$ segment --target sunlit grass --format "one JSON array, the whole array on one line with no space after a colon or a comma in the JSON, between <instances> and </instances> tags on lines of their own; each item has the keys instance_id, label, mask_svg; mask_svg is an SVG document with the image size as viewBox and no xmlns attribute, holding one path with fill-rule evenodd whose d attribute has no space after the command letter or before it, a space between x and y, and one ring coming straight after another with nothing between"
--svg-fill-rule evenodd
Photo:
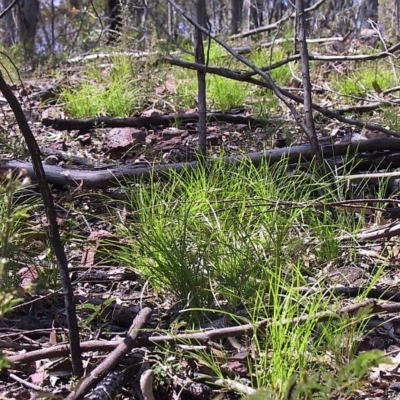
<instances>
[{"instance_id":1,"label":"sunlit grass","mask_svg":"<svg viewBox=\"0 0 400 400\"><path fill-rule=\"evenodd\" d=\"M114 58L113 66L110 71L103 71L95 66L91 66L87 71L82 83L74 87L64 87L59 100L64 103L64 106L70 116L78 118L82 117L105 116L129 117L139 110L144 101L143 95L144 91L141 87L140 81L135 77L135 72L132 68L132 64L127 57L118 56Z\"/></svg>"},{"instance_id":2,"label":"sunlit grass","mask_svg":"<svg viewBox=\"0 0 400 400\"><path fill-rule=\"evenodd\" d=\"M310 375L327 372L329 368L323 361L324 355L334 345L334 360L339 368L343 368L354 359L353 344L363 320L362 315L352 319L333 318L326 329L321 330L317 316L320 312L341 307L331 296L324 295L324 287L329 282L323 277L318 277L318 289L307 294L297 289L307 285L306 275L319 276L314 270L315 265L326 265L341 257L344 251L337 236L345 232L355 235L362 225L354 213L332 213L329 208L316 207L312 205L341 199L346 187L331 189L326 177L319 178L296 170L288 175L286 162L272 166L262 165L257 168L247 162L234 166L227 166L220 160L209 166L170 175L167 181L154 181L128 188L128 200L125 206L134 213L134 221L115 224L118 235L124 239L119 251L111 254L118 262L139 272L160 295L173 295L174 303L181 311L179 319L193 329L200 329L204 322L222 313L238 323L256 323L265 318L271 321L266 328L256 330L245 345L252 347L254 354L248 360L253 387L268 387L276 393L284 393L292 376L306 371ZM205 353L195 354L220 377L220 363ZM294 324L289 322L301 316L308 316L304 323ZM279 207L279 200L293 202L293 206ZM244 310L242 316L237 316L233 310ZM347 262L356 255L348 251ZM380 277L377 273L371 285ZM317 341L315 336L316 331L320 332ZM333 384L329 391L336 388Z\"/></svg>"},{"instance_id":3,"label":"sunlit grass","mask_svg":"<svg viewBox=\"0 0 400 400\"><path fill-rule=\"evenodd\" d=\"M376 89L384 90L388 88L396 85L396 78L391 67L386 64L370 63L366 63L356 67L353 71L349 71L346 75L342 75L332 74L331 83L332 81L332 87L342 95L351 96L365 97L368 92L375 92L377 96L380 94L376 92Z\"/></svg>"}]
</instances>

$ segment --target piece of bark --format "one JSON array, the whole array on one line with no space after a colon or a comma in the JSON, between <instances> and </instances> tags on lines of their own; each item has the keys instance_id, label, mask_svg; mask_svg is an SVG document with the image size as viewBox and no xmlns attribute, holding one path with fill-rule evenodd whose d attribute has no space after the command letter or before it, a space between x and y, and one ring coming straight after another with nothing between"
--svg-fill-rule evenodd
<instances>
[{"instance_id":1,"label":"piece of bark","mask_svg":"<svg viewBox=\"0 0 400 400\"><path fill-rule=\"evenodd\" d=\"M71 153L71 152L41 147L40 151L43 156L54 156L57 160L66 162L82 166L94 168L104 168L112 166L111 164L104 164L96 161L96 160L83 157L77 156Z\"/></svg>"},{"instance_id":2,"label":"piece of bark","mask_svg":"<svg viewBox=\"0 0 400 400\"><path fill-rule=\"evenodd\" d=\"M94 390L85 398L88 400L106 400L113 399L120 389L126 379L127 368L117 367L106 376L102 381L98 383Z\"/></svg>"}]
</instances>

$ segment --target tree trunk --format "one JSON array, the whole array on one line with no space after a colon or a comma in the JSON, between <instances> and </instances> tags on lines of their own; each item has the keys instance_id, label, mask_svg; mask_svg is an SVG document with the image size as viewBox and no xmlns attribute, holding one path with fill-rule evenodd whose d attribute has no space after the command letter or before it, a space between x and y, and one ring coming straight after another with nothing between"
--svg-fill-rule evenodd
<instances>
[{"instance_id":1,"label":"tree trunk","mask_svg":"<svg viewBox=\"0 0 400 400\"><path fill-rule=\"evenodd\" d=\"M263 1L261 0L253 0L250 5L251 9L251 28L257 28L263 25Z\"/></svg>"},{"instance_id":2,"label":"tree trunk","mask_svg":"<svg viewBox=\"0 0 400 400\"><path fill-rule=\"evenodd\" d=\"M22 42L27 59L32 59L35 49L35 42L38 19L39 8L39 4L38 0L19 0L17 4L18 18L18 22L19 36L20 42Z\"/></svg>"},{"instance_id":3,"label":"tree trunk","mask_svg":"<svg viewBox=\"0 0 400 400\"><path fill-rule=\"evenodd\" d=\"M2 23L2 30L3 32L2 37L2 41L5 45L10 46L16 44L17 29L14 17L14 10L10 9L4 16L4 23ZM7 9L11 4L13 0L3 0L2 2L3 10Z\"/></svg>"},{"instance_id":4,"label":"tree trunk","mask_svg":"<svg viewBox=\"0 0 400 400\"><path fill-rule=\"evenodd\" d=\"M286 4L285 2L277 0L273 0L272 4L270 8L271 11L270 11L268 19L269 23L272 23L274 19L276 21L282 18L283 14L286 12L288 8L288 4L292 4L290 3Z\"/></svg>"},{"instance_id":5,"label":"tree trunk","mask_svg":"<svg viewBox=\"0 0 400 400\"><path fill-rule=\"evenodd\" d=\"M360 30L366 29L370 29L372 27L371 26L368 21L370 19L375 22L378 22L378 0L362 0L360 5L359 18L358 17L359 26Z\"/></svg>"},{"instance_id":6,"label":"tree trunk","mask_svg":"<svg viewBox=\"0 0 400 400\"><path fill-rule=\"evenodd\" d=\"M242 23L243 15L243 0L231 0L231 34L236 34L238 33Z\"/></svg>"},{"instance_id":7,"label":"tree trunk","mask_svg":"<svg viewBox=\"0 0 400 400\"><path fill-rule=\"evenodd\" d=\"M121 5L120 0L107 0L108 12L108 25L107 44L111 44L116 42L119 38L119 34L122 24L122 20Z\"/></svg>"}]
</instances>

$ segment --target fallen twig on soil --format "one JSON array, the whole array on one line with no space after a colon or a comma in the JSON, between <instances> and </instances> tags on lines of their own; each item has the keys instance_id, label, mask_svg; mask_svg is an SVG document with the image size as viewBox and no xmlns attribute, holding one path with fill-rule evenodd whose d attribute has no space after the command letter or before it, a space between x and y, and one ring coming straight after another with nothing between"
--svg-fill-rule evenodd
<instances>
[{"instance_id":1,"label":"fallen twig on soil","mask_svg":"<svg viewBox=\"0 0 400 400\"><path fill-rule=\"evenodd\" d=\"M57 118L55 119L47 118L42 120L43 125L50 126L54 129L59 130L83 130L97 128L133 127L138 128L142 127L149 128L159 126L169 126L178 123L197 123L199 119L199 114L171 114L167 115L146 117L119 118L107 117L72 119ZM208 122L223 122L237 124L245 124L251 126L264 126L266 122L253 117L228 114L214 113L207 113Z\"/></svg>"},{"instance_id":2,"label":"fallen twig on soil","mask_svg":"<svg viewBox=\"0 0 400 400\"><path fill-rule=\"evenodd\" d=\"M132 178L147 178L153 175L160 177L167 175L172 170L179 172L200 166L198 162L192 162L157 165L139 164L111 166L105 169L90 170L86 169L71 169L48 165L43 165L48 183L64 186L79 186L87 188L94 188L107 187L111 185L120 184L121 180ZM248 160L256 166L263 161L273 164L285 159L290 163L296 163L311 160L313 156L309 144L270 150L263 152L250 153L246 155L227 156L222 159L227 164L235 164ZM400 151L400 140L392 138L382 138L362 141L321 146L321 152L324 158L347 155L364 152L383 150ZM0 160L0 171L12 170L24 174L32 179L36 178L35 172L31 163L18 161ZM393 168L396 160L391 161ZM210 159L209 163L215 162Z\"/></svg>"},{"instance_id":3,"label":"fallen twig on soil","mask_svg":"<svg viewBox=\"0 0 400 400\"><path fill-rule=\"evenodd\" d=\"M346 234L342 235L337 238L339 240L346 240L353 239L357 241L370 240L385 238L390 238L396 236L400 234L400 225L398 221L394 221L394 222L387 224L383 226L378 226L364 230L355 235Z\"/></svg>"},{"instance_id":4,"label":"fallen twig on soil","mask_svg":"<svg viewBox=\"0 0 400 400\"><path fill-rule=\"evenodd\" d=\"M119 342L116 348L93 370L90 373L80 384L76 390L70 393L66 399L69 400L79 400L86 394L118 364L123 357L132 350L136 343L140 329L144 326L151 315L152 311L150 308L144 308L137 316L133 322L127 336L124 340Z\"/></svg>"},{"instance_id":5,"label":"fallen twig on soil","mask_svg":"<svg viewBox=\"0 0 400 400\"><path fill-rule=\"evenodd\" d=\"M138 338L135 344L138 347L154 347L152 346L168 343L173 344L182 343L186 344L191 343L208 343L209 341L251 334L258 329L264 329L269 324L273 322L271 318L262 320L256 324L248 324L225 328L216 329L208 331L188 334L155 336ZM377 300L373 299L367 299L362 302L344 307L336 311L325 311L311 316L307 315L282 321L281 324L302 324L312 318L317 322L322 322L334 318L356 315L360 309L366 308L369 315L392 313L400 312L400 303L392 303L378 304ZM65 344L8 357L8 359L16 368L18 365L30 363L45 358L67 356L70 352L68 344ZM113 351L122 341L107 341L93 340L95 341L81 342L81 352L94 351Z\"/></svg>"}]
</instances>

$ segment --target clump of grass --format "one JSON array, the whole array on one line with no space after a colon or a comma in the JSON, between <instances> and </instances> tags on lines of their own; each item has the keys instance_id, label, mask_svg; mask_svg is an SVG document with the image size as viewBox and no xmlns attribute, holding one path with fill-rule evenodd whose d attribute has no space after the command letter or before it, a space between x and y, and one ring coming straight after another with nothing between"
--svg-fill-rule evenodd
<instances>
[{"instance_id":1,"label":"clump of grass","mask_svg":"<svg viewBox=\"0 0 400 400\"><path fill-rule=\"evenodd\" d=\"M220 281L219 290L226 290L220 279L224 280L232 301L243 296L247 292L251 292L255 283L251 280L244 284L240 283L240 278L246 273L255 278L263 271L257 265L264 263L265 253L255 251L259 245L270 247L282 240L292 221L277 210L267 210L268 206L260 204L255 208L256 212L245 207L251 198L277 198L272 192L278 190L273 178L267 180L260 175L268 170L262 167L261 171L244 164L239 170L226 168L221 165L213 166L211 173L204 168L193 171L187 171L182 175L172 174L167 186L160 182L152 184L149 190L143 188L134 196L141 228L140 252L136 260L152 278L152 283L159 287L173 287L181 301L190 299L189 304L193 307L209 307L213 300L209 282ZM182 276L186 276L187 280L182 286ZM254 225L254 219L260 220L258 224ZM280 228L277 232L275 226Z\"/></svg>"},{"instance_id":2,"label":"clump of grass","mask_svg":"<svg viewBox=\"0 0 400 400\"><path fill-rule=\"evenodd\" d=\"M31 200L25 203L18 198L30 183L27 179L22 182L12 177L11 173L6 176L6 184L1 186L0 191L0 253L3 275L2 279L4 283L15 282L16 278L15 273L15 269L22 254L21 249L25 244L25 238L30 232L28 220L29 210L32 210L35 201Z\"/></svg>"},{"instance_id":3,"label":"clump of grass","mask_svg":"<svg viewBox=\"0 0 400 400\"><path fill-rule=\"evenodd\" d=\"M219 108L223 111L227 111L234 106L243 105L251 98L251 103L255 105L253 110L255 115L265 116L278 107L279 101L271 93L271 91L261 88L254 89L246 83L235 81L216 75L208 74L206 78L208 108ZM179 105L188 108L196 106L197 90L197 82L195 72L179 68L174 70L175 79L179 84L175 100ZM205 49L206 54L209 58L208 63L214 66L229 67L233 69L243 69L243 64L230 55L220 46L212 43L209 50ZM253 52L248 58L259 67L268 65L285 57L285 47L280 47L274 51L271 59L269 51L264 49ZM286 65L271 71L271 77L280 85L284 85L288 83L292 73L288 65ZM185 56L189 61L193 61L191 57ZM265 104L267 108L265 111Z\"/></svg>"},{"instance_id":4,"label":"clump of grass","mask_svg":"<svg viewBox=\"0 0 400 400\"><path fill-rule=\"evenodd\" d=\"M76 87L65 87L60 95L60 101L64 103L67 111L72 117L105 116L111 116L128 117L133 115L140 107L143 101L139 81L135 76L135 72L132 68L132 64L128 57L117 56L113 58L113 66L110 72L103 74L101 70L94 65L87 70L85 80Z\"/></svg>"},{"instance_id":5,"label":"clump of grass","mask_svg":"<svg viewBox=\"0 0 400 400\"><path fill-rule=\"evenodd\" d=\"M4 284L0 284L0 317L2 318L6 316L6 314L10 312L14 306L18 304L20 301L17 296L18 296L16 290L12 289L8 286ZM0 352L0 369L8 368L10 364L6 357L4 357L2 352ZM1 260L0 265L0 276L4 276L4 267L7 261L5 260Z\"/></svg>"},{"instance_id":6,"label":"clump of grass","mask_svg":"<svg viewBox=\"0 0 400 400\"><path fill-rule=\"evenodd\" d=\"M245 162L237 167L227 166L217 163L209 170L201 167L196 170L187 171L182 174L172 173L167 183L153 181L147 190L145 186L140 186L139 192L132 193L132 204L137 210L137 215L140 222L135 229L150 227L149 231L141 232L149 235L169 233L172 239L183 238L182 246L194 246L199 250L201 242L205 247L202 252L197 251L196 257L204 251L213 258L207 257L207 266L212 259L212 268L205 268L215 272L223 270L226 275L226 264L233 265L232 260L223 261L233 253L236 258L240 253L245 258L251 256L256 261L254 257L277 261L271 257L271 250L266 255L265 250L280 249L275 253L280 255L282 247L292 242L291 238L293 227L300 225L304 231L306 224L313 229L314 234L319 234L318 230L322 227L336 226L342 222L348 225L350 216L343 213L335 223L330 212L297 207L287 210L271 206L270 201L281 199L297 202L311 201L315 195L315 188L323 185L328 189L327 183L309 181L310 177L300 173L286 175L286 166L280 164L270 167L266 165L257 168ZM326 196L331 197L337 195L328 190ZM356 227L357 223L353 221L351 226ZM245 261L241 260L239 264L244 265ZM263 251L257 251L259 245ZM325 230L320 235L327 235Z\"/></svg>"},{"instance_id":7,"label":"clump of grass","mask_svg":"<svg viewBox=\"0 0 400 400\"><path fill-rule=\"evenodd\" d=\"M206 81L208 108L219 108L223 111L227 111L234 106L243 105L250 100L250 102L253 106L253 113L258 116L265 117L278 108L279 102L270 90L262 88L252 88L249 84L236 81L212 74L207 74ZM189 108L195 107L197 103L197 82L196 73L192 71L180 68L174 68L174 72L175 80L179 83L176 94L173 98L176 105L180 107ZM212 42L210 48L205 48L208 64L215 66L228 67L234 69L243 69L244 65L227 52L220 46ZM250 54L249 59L259 67L263 67L281 59L285 57L286 46L281 46L274 50L271 57L269 51L265 49L257 50ZM292 72L287 64L271 71L271 78L279 85L284 85L288 83L292 75ZM184 55L189 61L193 61L192 57ZM294 70L298 69L295 65Z\"/></svg>"},{"instance_id":8,"label":"clump of grass","mask_svg":"<svg viewBox=\"0 0 400 400\"><path fill-rule=\"evenodd\" d=\"M249 94L249 86L246 84L215 75L208 75L207 80L207 97L211 106L217 107L222 109L222 111L226 111L235 106L243 106Z\"/></svg>"},{"instance_id":9,"label":"clump of grass","mask_svg":"<svg viewBox=\"0 0 400 400\"><path fill-rule=\"evenodd\" d=\"M382 117L383 125L388 126L390 130L391 129L395 131L399 131L400 129L400 118L396 110L392 107L387 107L389 108L383 108L382 111Z\"/></svg>"},{"instance_id":10,"label":"clump of grass","mask_svg":"<svg viewBox=\"0 0 400 400\"><path fill-rule=\"evenodd\" d=\"M322 181L312 182L309 177L301 173L288 175L284 164L256 167L245 162L237 167L227 166L217 163L210 170L203 168L181 174L172 173L167 182L152 182L149 187L142 185L131 193L132 209L136 209L137 223L117 226L121 235L127 239L128 243L119 254L122 262L140 269L152 282L155 287L172 290L180 301L191 307L210 307L214 301L214 292L220 293L232 304L247 301L259 288L259 281L268 282L265 274L279 270L284 265L298 266L302 258L315 256L323 262L337 257L340 250L336 237L338 231L344 226L348 229L358 229L358 224L353 215L344 213L335 217L326 210L298 207L286 209L275 206L271 203L280 199L297 202L311 201L315 195L315 188L326 187L328 199L336 195L329 192L327 183ZM288 250L296 240L296 251ZM308 240L311 231L314 240Z\"/></svg>"},{"instance_id":11,"label":"clump of grass","mask_svg":"<svg viewBox=\"0 0 400 400\"><path fill-rule=\"evenodd\" d=\"M337 238L343 232L356 233L361 226L359 220L352 213L334 213L327 209L310 205L341 199L347 185L338 182L332 190L325 176L320 178L296 170L288 173L288 165L284 162L272 166L263 164L256 167L246 160L234 166L225 164L220 160L211 165L169 174L167 181L151 181L150 185L140 184L128 190L129 201L125 206L134 212L134 221L121 223L116 227L124 242L119 251L112 255L121 263L140 271L159 293L172 293L187 322L195 329L201 327L205 319L212 319L212 314L223 314L238 323L256 323L267 317L270 322L264 328L256 329L245 344L253 349L253 357L249 357L249 373L254 387L267 387L278 393L283 393L291 377L299 372L311 375L318 371L329 371L323 356L332 347L336 348L334 359L340 369L354 357L353 341L363 320L363 315L352 318L332 318L327 329L321 329L317 316L320 312L332 309L333 298L323 294L325 279L312 266L330 263L344 252ZM218 362L206 352L196 356L214 370L214 374L223 376ZM306 275L313 275L321 289L305 294L297 289L307 284ZM290 323L300 316L309 316L301 323ZM242 316L237 315L237 310L242 310Z\"/></svg>"},{"instance_id":12,"label":"clump of grass","mask_svg":"<svg viewBox=\"0 0 400 400\"><path fill-rule=\"evenodd\" d=\"M375 91L374 85L378 85L380 89L384 90L388 88L396 85L396 80L392 68L385 64L367 63L365 65L358 67L352 72L347 73L346 76L333 74L332 77L332 87L342 95L351 96L365 97L366 93L371 91Z\"/></svg>"},{"instance_id":13,"label":"clump of grass","mask_svg":"<svg viewBox=\"0 0 400 400\"><path fill-rule=\"evenodd\" d=\"M249 58L252 62L260 68L268 66L276 62L286 58L289 50L286 45L279 47L274 47L272 52L267 49L260 49L252 52ZM288 63L282 66L274 69L269 72L270 75L277 85L282 86L287 85L292 75L292 72ZM299 69L296 65L291 67L296 71Z\"/></svg>"},{"instance_id":14,"label":"clump of grass","mask_svg":"<svg viewBox=\"0 0 400 400\"><path fill-rule=\"evenodd\" d=\"M249 86L247 84L228 79L217 75L209 74L206 77L206 83L207 107L211 109L219 108L224 112L235 106L240 106L244 104L250 92ZM195 73L192 71L182 70L176 72L175 78L179 83L177 90L177 94L174 97L175 103L179 105L180 107L189 108L196 106L197 102L197 79Z\"/></svg>"}]
</instances>

